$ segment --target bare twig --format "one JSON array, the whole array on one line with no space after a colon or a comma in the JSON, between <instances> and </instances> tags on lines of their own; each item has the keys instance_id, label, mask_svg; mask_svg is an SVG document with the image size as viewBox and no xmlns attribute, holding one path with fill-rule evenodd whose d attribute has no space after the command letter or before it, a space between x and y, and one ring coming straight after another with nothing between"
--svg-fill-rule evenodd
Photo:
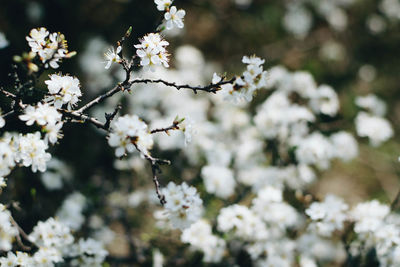
<instances>
[{"instance_id":1,"label":"bare twig","mask_svg":"<svg viewBox=\"0 0 400 267\"><path fill-rule=\"evenodd\" d=\"M103 123L94 118L79 112L66 110L64 109L58 109L59 113L60 112L67 117L79 120L75 122L80 122L84 123L87 122L92 124L98 128L106 130L110 127L105 124L107 123Z\"/></svg>"},{"instance_id":2,"label":"bare twig","mask_svg":"<svg viewBox=\"0 0 400 267\"><path fill-rule=\"evenodd\" d=\"M17 223L12 216L10 216L10 220L14 227L17 228L17 229L19 233L16 237L17 242L20 247L24 250L26 251L30 251L32 248L29 246L24 245L22 241L21 236L28 241L33 245L36 247L36 243L35 245L32 241L30 241L29 237L25 232Z\"/></svg>"},{"instance_id":3,"label":"bare twig","mask_svg":"<svg viewBox=\"0 0 400 267\"><path fill-rule=\"evenodd\" d=\"M106 123L104 125L105 128L108 129L109 129L111 122L115 117L121 108L122 108L121 105L117 105L117 106L113 112L111 113L105 113Z\"/></svg>"},{"instance_id":4,"label":"bare twig","mask_svg":"<svg viewBox=\"0 0 400 267\"><path fill-rule=\"evenodd\" d=\"M166 160L152 157L152 156L146 153L144 153L138 148L136 144L135 145L136 149L141 153L150 164L151 165L153 180L154 186L155 184L156 192L157 196L162 206L166 203L165 196L161 193L160 186L160 185L157 174L161 173L160 165L169 165L172 163L168 160Z\"/></svg>"},{"instance_id":5,"label":"bare twig","mask_svg":"<svg viewBox=\"0 0 400 267\"><path fill-rule=\"evenodd\" d=\"M16 95L3 89L4 88L0 87L0 93L4 94L5 96L12 99L16 99L17 97Z\"/></svg>"},{"instance_id":6,"label":"bare twig","mask_svg":"<svg viewBox=\"0 0 400 267\"><path fill-rule=\"evenodd\" d=\"M223 80L215 84L210 83L210 84L205 86L201 86L181 85L177 85L176 83L170 82L160 79L153 80L151 79L136 79L130 82L131 85L137 83L146 83L144 84L151 83L161 83L167 86L176 88L177 90L184 89L188 89L192 90L196 95L198 90L199 91L203 91L213 93L215 93L220 90L220 86L226 84L232 83L236 78L232 78L232 79L224 81Z\"/></svg>"},{"instance_id":7,"label":"bare twig","mask_svg":"<svg viewBox=\"0 0 400 267\"><path fill-rule=\"evenodd\" d=\"M175 120L174 120L171 126L164 128L159 128L151 130L150 133L152 134L160 132L164 132L168 135L169 135L169 131L172 130L177 130L181 129L179 127L179 123L181 122L179 122Z\"/></svg>"}]
</instances>

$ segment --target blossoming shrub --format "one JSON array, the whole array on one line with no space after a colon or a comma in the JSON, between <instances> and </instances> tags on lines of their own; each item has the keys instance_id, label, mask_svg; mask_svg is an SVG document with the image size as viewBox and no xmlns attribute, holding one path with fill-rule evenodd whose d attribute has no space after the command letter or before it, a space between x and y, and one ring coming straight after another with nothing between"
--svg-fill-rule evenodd
<instances>
[{"instance_id":1,"label":"blossoming shrub","mask_svg":"<svg viewBox=\"0 0 400 267\"><path fill-rule=\"evenodd\" d=\"M305 71L291 71L280 65L267 68L265 59L252 55L242 56L243 70L239 75L223 73L206 64L200 52L189 46L181 47L175 54L169 52L168 31L183 29L186 12L178 8L169 0L154 0L155 8L163 13L162 21L153 32L127 46L133 30L129 28L123 37L105 53L104 70L117 71L120 81L106 91L96 93L86 101L82 99L88 92L77 77L62 72L61 63L77 53L68 51L66 36L60 33L51 33L44 27L32 29L26 39L31 51L15 58L14 86L0 87L0 92L8 101L4 104L0 124L3 130L0 140L0 187L7 200L0 204L0 264L6 266L113 266L151 263L155 266L178 264L189 266L195 262L225 266L373 266L400 266L400 218L396 210L399 199L390 204L372 200L353 205L332 194L321 197L312 194L311 187L335 161L352 162L360 153L356 136L367 139L375 148L394 136L394 130L386 117L386 104L375 95L359 96L355 100L358 111L352 128L342 122L340 99L335 89L329 85L317 83L312 75ZM85 124L79 130L96 129L95 136L101 136L100 154L110 153L116 172L111 182L96 174L85 184L78 184L68 164L55 158L52 149L61 146L72 124ZM17 220L26 208L18 203L20 196L7 193L14 190L16 173L25 166L35 173L40 172L44 190L51 191L67 188L69 193L49 216L40 215L32 228L24 229L24 221ZM345 10L355 1L320 2L307 1L288 6L282 25L297 38L303 38L312 27L308 7L324 17L335 31L343 30L347 22ZM382 10L389 18L394 16L387 7L391 1L381 1ZM4 36L0 35L0 47L9 45ZM31 195L39 199L41 193L31 189ZM96 70L87 69L98 80ZM84 150L87 144L80 144L79 148ZM37 87L44 84L44 91Z\"/></svg>"}]
</instances>

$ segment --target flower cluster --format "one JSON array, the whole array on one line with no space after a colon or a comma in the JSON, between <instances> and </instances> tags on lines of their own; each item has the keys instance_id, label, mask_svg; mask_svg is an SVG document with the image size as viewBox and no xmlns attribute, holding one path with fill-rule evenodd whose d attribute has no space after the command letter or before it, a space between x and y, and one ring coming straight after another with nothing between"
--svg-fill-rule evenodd
<instances>
[{"instance_id":1,"label":"flower cluster","mask_svg":"<svg viewBox=\"0 0 400 267\"><path fill-rule=\"evenodd\" d=\"M386 106L384 102L374 95L368 95L364 97L360 97L356 98L356 104L361 108L366 110L358 113L355 119L356 128L357 134L361 137L368 137L372 146L378 146L392 137L394 133L391 125L389 121L383 117L386 113Z\"/></svg>"},{"instance_id":2,"label":"flower cluster","mask_svg":"<svg viewBox=\"0 0 400 267\"><path fill-rule=\"evenodd\" d=\"M46 133L45 140L52 144L56 143L61 136L60 131L64 123L61 120L62 116L53 105L38 103L37 107L29 105L24 110L25 114L18 116L22 121L26 121L26 125L32 125L35 121L39 125L43 126Z\"/></svg>"},{"instance_id":3,"label":"flower cluster","mask_svg":"<svg viewBox=\"0 0 400 267\"><path fill-rule=\"evenodd\" d=\"M181 237L182 242L190 244L191 249L200 251L204 253L203 261L207 263L216 263L220 262L226 251L226 244L225 240L217 236L212 234L212 229L210 223L207 221L202 219L194 223L188 228L183 231Z\"/></svg>"},{"instance_id":4,"label":"flower cluster","mask_svg":"<svg viewBox=\"0 0 400 267\"><path fill-rule=\"evenodd\" d=\"M332 195L327 195L323 203L313 202L310 206L305 212L313 221L309 226L312 232L314 228L314 231L320 235L325 236L331 236L335 230L339 231L343 230L344 224L343 224L347 217L345 213L348 209L348 205L346 204L340 199Z\"/></svg>"},{"instance_id":5,"label":"flower cluster","mask_svg":"<svg viewBox=\"0 0 400 267\"><path fill-rule=\"evenodd\" d=\"M165 67L169 67L168 60L168 54L166 50L166 46L168 46L168 42L162 39L161 35L157 33L151 33L143 37L140 44L135 45L136 50L136 54L140 57L141 61L140 60L140 65L144 67L149 68L153 70L153 66L159 65L163 65Z\"/></svg>"},{"instance_id":6,"label":"flower cluster","mask_svg":"<svg viewBox=\"0 0 400 267\"><path fill-rule=\"evenodd\" d=\"M140 152L144 154L148 154L153 145L153 140L152 136L148 130L147 124L141 120L135 115L126 115L122 117L120 117L115 121L114 121L112 126L113 130L109 135L108 143L112 147L116 147L115 154L117 157L121 157L127 153L131 153L137 148Z\"/></svg>"},{"instance_id":7,"label":"flower cluster","mask_svg":"<svg viewBox=\"0 0 400 267\"><path fill-rule=\"evenodd\" d=\"M202 212L202 201L199 196L196 189L193 187L189 186L185 183L177 185L171 181L166 187L162 189L162 194L164 195L166 202L164 206L166 212L169 220L173 228L184 229L189 227L193 223L199 220Z\"/></svg>"},{"instance_id":8,"label":"flower cluster","mask_svg":"<svg viewBox=\"0 0 400 267\"><path fill-rule=\"evenodd\" d=\"M46 28L42 27L43 28L33 29L31 30L29 36L26 37L26 41L27 40L32 52L39 55L40 59L47 69L48 65L49 66L55 69L59 67L59 62L64 58L71 57L74 53L68 51L67 42L63 34L57 33L49 33Z\"/></svg>"},{"instance_id":9,"label":"flower cluster","mask_svg":"<svg viewBox=\"0 0 400 267\"><path fill-rule=\"evenodd\" d=\"M41 139L41 136L39 132L34 133L29 133L25 135L21 135L13 141L17 144L16 145L17 150L14 156L16 162L20 163L24 166L27 167L31 166L32 171L35 172L38 170L43 173L46 169L46 164L51 158L51 154L45 151L48 147L47 143Z\"/></svg>"},{"instance_id":10,"label":"flower cluster","mask_svg":"<svg viewBox=\"0 0 400 267\"><path fill-rule=\"evenodd\" d=\"M80 88L80 83L78 79L68 75L62 76L55 74L50 75L50 80L44 81L47 85L49 92L50 96L46 98L46 101L53 104L57 108L61 108L66 103L69 110L75 105L76 105L82 95Z\"/></svg>"},{"instance_id":11,"label":"flower cluster","mask_svg":"<svg viewBox=\"0 0 400 267\"><path fill-rule=\"evenodd\" d=\"M177 10L176 6L171 6L173 1L169 0L154 0L155 4L157 5L157 9L160 11L165 11L164 18L166 22L166 29L169 30L173 29L175 26L179 28L183 28L184 26L183 19L186 13L183 9Z\"/></svg>"},{"instance_id":12,"label":"flower cluster","mask_svg":"<svg viewBox=\"0 0 400 267\"><path fill-rule=\"evenodd\" d=\"M233 100L234 102L238 102L242 100L251 101L256 90L266 87L267 83L267 72L263 70L263 66L265 60L255 56L250 57L244 56L242 60L243 63L247 64L247 70L243 73L241 77L237 77L233 84L229 83L221 86L222 92L225 98ZM214 73L213 82L215 84L219 82L223 79Z\"/></svg>"}]
</instances>

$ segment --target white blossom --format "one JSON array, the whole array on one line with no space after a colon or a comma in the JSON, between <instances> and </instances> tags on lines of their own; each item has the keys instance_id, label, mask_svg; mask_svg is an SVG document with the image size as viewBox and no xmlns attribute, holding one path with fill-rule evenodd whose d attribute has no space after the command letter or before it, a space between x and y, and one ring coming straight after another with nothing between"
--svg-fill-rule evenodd
<instances>
[{"instance_id":1,"label":"white blossom","mask_svg":"<svg viewBox=\"0 0 400 267\"><path fill-rule=\"evenodd\" d=\"M355 120L356 129L358 136L363 137L368 137L372 146L378 146L392 137L394 133L391 125L388 120L384 118L376 116L370 115L364 112L359 112Z\"/></svg>"},{"instance_id":2,"label":"white blossom","mask_svg":"<svg viewBox=\"0 0 400 267\"><path fill-rule=\"evenodd\" d=\"M222 167L215 165L209 165L202 168L201 173L207 192L215 194L218 197L225 199L229 197L234 194L234 191L236 183L233 177L233 173L229 168Z\"/></svg>"},{"instance_id":3,"label":"white blossom","mask_svg":"<svg viewBox=\"0 0 400 267\"><path fill-rule=\"evenodd\" d=\"M172 6L164 15L164 17L166 21L166 26L167 30L170 30L174 28L174 26L178 27L179 28L183 28L184 26L183 19L185 15L185 11L183 9L177 10L178 9L174 6Z\"/></svg>"},{"instance_id":4,"label":"white blossom","mask_svg":"<svg viewBox=\"0 0 400 267\"><path fill-rule=\"evenodd\" d=\"M80 88L80 83L78 79L74 77L68 75L62 76L54 74L50 76L50 80L44 81L47 85L49 92L50 96L45 99L50 103L54 104L55 108L61 108L66 103L69 110L78 103L79 99L82 95Z\"/></svg>"},{"instance_id":5,"label":"white blossom","mask_svg":"<svg viewBox=\"0 0 400 267\"><path fill-rule=\"evenodd\" d=\"M112 63L114 62L118 63L121 62L121 59L119 55L117 55L121 52L122 48L121 46L118 46L116 50L114 50L114 47L111 47L104 55L106 59L106 62L104 63L107 63L105 67L105 69L109 69Z\"/></svg>"},{"instance_id":6,"label":"white blossom","mask_svg":"<svg viewBox=\"0 0 400 267\"><path fill-rule=\"evenodd\" d=\"M173 228L177 228L182 230L188 227L193 223L199 220L202 212L202 201L199 196L196 189L187 185L186 183L182 183L181 185L177 185L171 181L167 186L161 190L162 193L165 197L166 203L164 206L166 212L169 220Z\"/></svg>"},{"instance_id":7,"label":"white blossom","mask_svg":"<svg viewBox=\"0 0 400 267\"><path fill-rule=\"evenodd\" d=\"M113 121L112 126L113 131L109 135L108 143L112 147L116 147L115 154L117 157L121 157L126 153L130 153L135 151L135 144L142 153L147 154L149 149L151 149L153 145L153 140L152 136L149 132L146 123L141 120L135 115L127 115L118 118L116 121Z\"/></svg>"},{"instance_id":8,"label":"white blossom","mask_svg":"<svg viewBox=\"0 0 400 267\"><path fill-rule=\"evenodd\" d=\"M159 11L163 11L167 9L171 6L172 2L172 0L154 0L154 1L157 6L157 8Z\"/></svg>"},{"instance_id":9,"label":"white blossom","mask_svg":"<svg viewBox=\"0 0 400 267\"><path fill-rule=\"evenodd\" d=\"M133 46L137 49L136 54L140 57L141 61L140 62L141 65L154 71L153 66L158 65L162 65L165 67L169 67L168 62L168 54L165 48L169 44L167 41L163 40L159 33L151 33L143 37L140 44Z\"/></svg>"}]
</instances>

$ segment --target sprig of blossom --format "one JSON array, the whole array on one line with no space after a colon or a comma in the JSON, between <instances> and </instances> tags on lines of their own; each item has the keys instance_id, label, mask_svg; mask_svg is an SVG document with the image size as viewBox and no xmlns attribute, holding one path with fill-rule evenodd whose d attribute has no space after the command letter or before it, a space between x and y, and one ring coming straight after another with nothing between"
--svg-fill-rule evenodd
<instances>
[{"instance_id":1,"label":"sprig of blossom","mask_svg":"<svg viewBox=\"0 0 400 267\"><path fill-rule=\"evenodd\" d=\"M165 67L169 67L168 60L169 55L166 50L166 48L169 44L167 41L163 40L159 33L151 33L143 37L144 38L140 40L140 44L133 46L137 49L136 54L140 57L141 61L140 60L140 65L144 67L149 68L152 70L154 66L158 65L162 65Z\"/></svg>"},{"instance_id":2,"label":"sprig of blossom","mask_svg":"<svg viewBox=\"0 0 400 267\"><path fill-rule=\"evenodd\" d=\"M122 157L126 153L130 153L134 151L136 146L143 154L148 154L148 150L152 148L153 144L153 140L152 136L148 130L148 127L146 123L139 119L139 117L135 115L126 115L120 118L113 122L112 127L113 131L109 135L108 143L112 147L116 147L115 154L118 157Z\"/></svg>"},{"instance_id":3,"label":"sprig of blossom","mask_svg":"<svg viewBox=\"0 0 400 267\"><path fill-rule=\"evenodd\" d=\"M45 141L41 139L40 131L33 133L29 133L26 135L20 135L16 141L17 147L17 152L15 155L15 161L20 163L26 167L31 166L32 171L35 172L38 170L43 173L46 169L46 164L51 158L51 154L45 151L48 147Z\"/></svg>"},{"instance_id":4,"label":"sprig of blossom","mask_svg":"<svg viewBox=\"0 0 400 267\"><path fill-rule=\"evenodd\" d=\"M27 40L32 52L40 56L40 60L44 63L46 68L51 67L55 69L59 67L59 62L64 58L68 58L74 55L74 52L68 52L68 48L67 43L63 34L59 33L49 33L47 29L43 27L35 29L32 29L26 39Z\"/></svg>"},{"instance_id":5,"label":"sprig of blossom","mask_svg":"<svg viewBox=\"0 0 400 267\"><path fill-rule=\"evenodd\" d=\"M243 72L242 76L235 79L234 83L228 83L221 86L223 97L237 103L243 100L247 101L251 101L256 90L266 87L267 83L267 71L264 71L262 66L265 62L265 60L255 56L248 57L244 56L242 60L243 63L247 64L247 68L245 72ZM213 83L223 80L214 74L213 79Z\"/></svg>"},{"instance_id":6,"label":"sprig of blossom","mask_svg":"<svg viewBox=\"0 0 400 267\"><path fill-rule=\"evenodd\" d=\"M50 95L46 99L46 101L53 104L57 108L61 108L65 104L67 104L67 109L71 109L75 105L76 105L82 95L80 88L80 83L78 79L74 77L67 75L62 76L60 75L54 74L50 76L50 80L44 81L47 85Z\"/></svg>"},{"instance_id":7,"label":"sprig of blossom","mask_svg":"<svg viewBox=\"0 0 400 267\"><path fill-rule=\"evenodd\" d=\"M169 220L173 228L182 230L189 227L193 223L199 220L202 212L202 201L197 192L196 188L189 186L185 183L177 185L171 181L167 186L161 190L162 193L165 197L166 203L164 206L166 212Z\"/></svg>"},{"instance_id":8,"label":"sprig of blossom","mask_svg":"<svg viewBox=\"0 0 400 267\"><path fill-rule=\"evenodd\" d=\"M54 248L61 249L73 243L74 239L68 227L51 217L44 222L40 221L37 224L33 229L32 233L29 235L30 241L38 245L38 246L42 246L48 248Z\"/></svg>"}]
</instances>

